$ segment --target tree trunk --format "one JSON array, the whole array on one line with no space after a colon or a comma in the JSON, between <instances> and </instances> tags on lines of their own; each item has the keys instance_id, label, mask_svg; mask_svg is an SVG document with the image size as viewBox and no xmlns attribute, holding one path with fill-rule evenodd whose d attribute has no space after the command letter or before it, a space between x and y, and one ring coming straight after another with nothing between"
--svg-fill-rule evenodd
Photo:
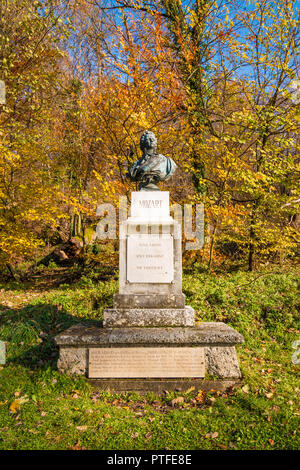
<instances>
[{"instance_id":1,"label":"tree trunk","mask_svg":"<svg viewBox=\"0 0 300 470\"><path fill-rule=\"evenodd\" d=\"M6 265L10 274L14 281L17 281L17 278L12 267L10 263L7 263Z\"/></svg>"},{"instance_id":2,"label":"tree trunk","mask_svg":"<svg viewBox=\"0 0 300 470\"><path fill-rule=\"evenodd\" d=\"M214 226L213 232L211 238L210 248L209 259L209 263L208 265L209 271L211 270L213 254L214 247L215 241L215 236L217 228L217 222Z\"/></svg>"},{"instance_id":3,"label":"tree trunk","mask_svg":"<svg viewBox=\"0 0 300 470\"><path fill-rule=\"evenodd\" d=\"M249 241L249 247L248 264L248 268L250 272L254 271L255 269L255 244L256 234L254 224L255 226L256 216L256 212L258 205L258 201L256 200L253 204L251 216L250 220Z\"/></svg>"},{"instance_id":4,"label":"tree trunk","mask_svg":"<svg viewBox=\"0 0 300 470\"><path fill-rule=\"evenodd\" d=\"M249 247L248 268L250 272L254 271L255 267L255 250L254 243L252 242L250 242ZM250 237L251 239L251 236Z\"/></svg>"}]
</instances>

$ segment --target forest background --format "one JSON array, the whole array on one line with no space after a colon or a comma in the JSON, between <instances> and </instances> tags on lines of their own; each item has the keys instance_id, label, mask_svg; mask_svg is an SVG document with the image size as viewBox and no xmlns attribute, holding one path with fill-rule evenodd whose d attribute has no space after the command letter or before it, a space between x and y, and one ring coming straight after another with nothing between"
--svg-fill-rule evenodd
<instances>
[{"instance_id":1,"label":"forest background","mask_svg":"<svg viewBox=\"0 0 300 470\"><path fill-rule=\"evenodd\" d=\"M128 196L137 187L124 176L132 162L141 156L138 139L145 128L154 131L158 137L160 152L173 158L178 166L177 174L162 187L170 192L172 203L203 203L205 208L205 244L201 250L184 252L185 265L197 263L212 269L231 263L253 270L269 263L294 263L299 235L299 83L299 2L292 0L266 1L158 0L153 2L140 0L42 0L1 0L0 5L0 79L5 83L6 99L0 106L0 265L3 275L15 277L19 265L37 263L51 252L55 246L65 246L71 240L79 242L79 258L103 265L117 266L117 243L95 240L94 233L99 219L96 215L97 204L109 202L118 207L119 195ZM60 250L60 260L68 263L68 252Z\"/></svg>"}]
</instances>

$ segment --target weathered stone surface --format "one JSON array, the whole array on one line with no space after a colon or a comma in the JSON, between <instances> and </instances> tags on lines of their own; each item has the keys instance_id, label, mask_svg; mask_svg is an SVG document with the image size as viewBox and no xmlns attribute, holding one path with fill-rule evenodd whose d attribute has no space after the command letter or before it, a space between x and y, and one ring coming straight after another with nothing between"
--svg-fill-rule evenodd
<instances>
[{"instance_id":1,"label":"weathered stone surface","mask_svg":"<svg viewBox=\"0 0 300 470\"><path fill-rule=\"evenodd\" d=\"M59 359L57 365L59 371L72 375L73 374L81 375L85 375L87 371L88 365L88 349L83 347L65 347L60 349Z\"/></svg>"},{"instance_id":2,"label":"weathered stone surface","mask_svg":"<svg viewBox=\"0 0 300 470\"><path fill-rule=\"evenodd\" d=\"M181 293L179 294L155 294L157 295L149 294L114 294L114 309L126 308L126 309L130 308L133 309L137 308L142 309L153 309L157 308L161 309L165 308L182 309L185 307L185 295Z\"/></svg>"},{"instance_id":3,"label":"weathered stone surface","mask_svg":"<svg viewBox=\"0 0 300 470\"><path fill-rule=\"evenodd\" d=\"M226 347L222 346L205 346L205 356L206 370L212 375L217 377L236 378L241 378L241 374L236 353L235 345L231 346L227 345Z\"/></svg>"},{"instance_id":4,"label":"weathered stone surface","mask_svg":"<svg viewBox=\"0 0 300 470\"><path fill-rule=\"evenodd\" d=\"M241 376L235 349L235 344L243 342L243 337L232 328L223 323L213 322L205 323L193 327L188 327L126 328L106 328L83 325L75 325L55 338L56 344L60 345L60 357L58 363L58 370L71 374L87 375L88 369L88 348L93 347L151 347L163 347L204 346L206 372L216 377L223 378L240 378Z\"/></svg>"},{"instance_id":5,"label":"weathered stone surface","mask_svg":"<svg viewBox=\"0 0 300 470\"><path fill-rule=\"evenodd\" d=\"M100 346L117 344L126 346L127 345L156 345L160 344L165 345L205 345L233 345L244 341L243 336L232 328L221 322L204 322L194 327L161 327L145 328L141 327L127 328L104 328L79 324L71 327L67 330L55 337L56 344L68 346L93 345L98 345Z\"/></svg>"},{"instance_id":6,"label":"weathered stone surface","mask_svg":"<svg viewBox=\"0 0 300 470\"><path fill-rule=\"evenodd\" d=\"M104 310L104 316L103 325L108 328L111 327L117 328L122 327L157 327L159 326L164 327L168 326L172 327L187 326L194 326L194 310L188 306L180 309L161 308L151 309L108 309Z\"/></svg>"},{"instance_id":7,"label":"weathered stone surface","mask_svg":"<svg viewBox=\"0 0 300 470\"><path fill-rule=\"evenodd\" d=\"M204 346L205 360L205 369L208 374L218 378L228 378L237 379L241 378L241 374L238 363L235 347L227 345L228 346L218 346L216 347ZM88 347L67 347L61 346L58 364L58 370L67 374L88 375Z\"/></svg>"}]
</instances>

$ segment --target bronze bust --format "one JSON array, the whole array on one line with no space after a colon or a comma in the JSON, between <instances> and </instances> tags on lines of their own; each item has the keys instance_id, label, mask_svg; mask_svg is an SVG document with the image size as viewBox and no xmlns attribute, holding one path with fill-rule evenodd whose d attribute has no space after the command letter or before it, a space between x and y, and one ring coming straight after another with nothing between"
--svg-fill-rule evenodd
<instances>
[{"instance_id":1,"label":"bronze bust","mask_svg":"<svg viewBox=\"0 0 300 470\"><path fill-rule=\"evenodd\" d=\"M152 131L145 131L142 135L140 141L140 147L144 155L138 160L134 162L129 171L129 176L132 181L139 182L139 191L158 191L160 190L156 183L161 181L165 181L171 177L175 172L176 166L175 162L170 158L157 153L157 139Z\"/></svg>"}]
</instances>

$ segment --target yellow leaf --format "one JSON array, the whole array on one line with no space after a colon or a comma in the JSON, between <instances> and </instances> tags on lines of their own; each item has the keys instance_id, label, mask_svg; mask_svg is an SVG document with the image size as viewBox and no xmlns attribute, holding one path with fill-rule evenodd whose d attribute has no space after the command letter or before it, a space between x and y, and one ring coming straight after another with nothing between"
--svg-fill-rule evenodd
<instances>
[{"instance_id":1,"label":"yellow leaf","mask_svg":"<svg viewBox=\"0 0 300 470\"><path fill-rule=\"evenodd\" d=\"M202 390L199 390L199 391L196 397L196 401L200 403L203 403L205 398L205 392L204 394Z\"/></svg>"},{"instance_id":2,"label":"yellow leaf","mask_svg":"<svg viewBox=\"0 0 300 470\"><path fill-rule=\"evenodd\" d=\"M14 400L10 406L10 412L15 413L17 413L20 409L20 405L29 401L27 397L28 396L23 396L18 399Z\"/></svg>"},{"instance_id":3,"label":"yellow leaf","mask_svg":"<svg viewBox=\"0 0 300 470\"><path fill-rule=\"evenodd\" d=\"M14 401L10 406L10 411L13 413L17 413L20 409L20 400L18 399Z\"/></svg>"}]
</instances>

